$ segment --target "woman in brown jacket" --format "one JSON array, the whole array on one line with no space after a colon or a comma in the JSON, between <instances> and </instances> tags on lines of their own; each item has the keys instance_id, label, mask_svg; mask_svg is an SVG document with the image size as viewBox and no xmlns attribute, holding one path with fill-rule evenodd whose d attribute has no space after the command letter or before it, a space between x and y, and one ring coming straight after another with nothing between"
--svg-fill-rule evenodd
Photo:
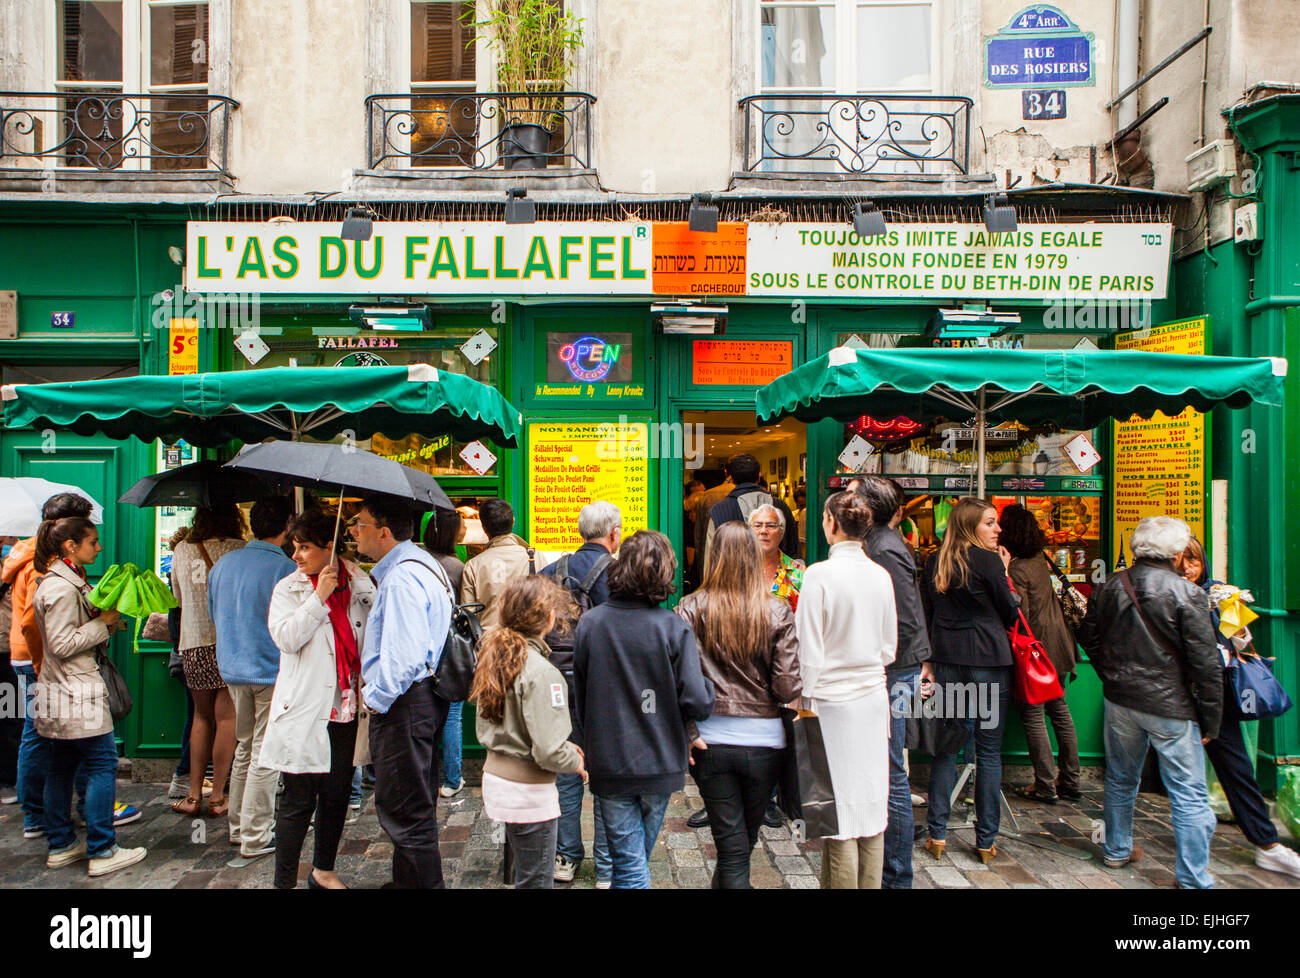
<instances>
[{"instance_id":1,"label":"woman in brown jacket","mask_svg":"<svg viewBox=\"0 0 1300 978\"><path fill-rule=\"evenodd\" d=\"M1077 659L1075 638L1065 622L1053 587L1045 552L1046 540L1033 514L1020 505L1013 504L1003 510L1000 520L1002 530L999 542L1008 549L1013 558L1008 569L1015 588L1021 599L1021 609L1034 636L1041 642L1056 670L1063 689L1068 678L1074 678ZM1058 796L1073 800L1080 798L1079 783L1080 771L1076 732L1066 700L1064 696L1045 703L1021 706L1028 749L1035 774L1035 784L1016 789L1021 797L1048 803L1055 803ZM1050 717L1059 747L1059 771L1053 760L1044 717Z\"/></svg>"},{"instance_id":2,"label":"woman in brown jacket","mask_svg":"<svg viewBox=\"0 0 1300 978\"><path fill-rule=\"evenodd\" d=\"M99 675L97 657L103 652L112 633L122 627L117 610L101 611L88 603L86 596L92 590L83 567L94 562L102 549L97 530L89 520L77 517L43 521L35 540L34 567L42 576L31 601L44 652L35 720L36 733L50 741L49 767L44 786L44 820L49 851L47 867L55 870L89 857L89 876L102 876L141 861L147 852L144 848L124 849L117 847L113 821L117 759L107 688ZM80 765L87 776L84 842L77 842L70 818L74 775Z\"/></svg>"},{"instance_id":3,"label":"woman in brown jacket","mask_svg":"<svg viewBox=\"0 0 1300 978\"><path fill-rule=\"evenodd\" d=\"M702 587L683 599L676 610L694 630L699 646L702 672L715 688L713 715L697 725L688 725L693 773L705 805L718 853L712 888L749 888L750 856L780 772L787 745L779 708L802 694L794 614L785 602L770 595L757 536L748 525L732 522L718 527L709 553Z\"/></svg>"}]
</instances>

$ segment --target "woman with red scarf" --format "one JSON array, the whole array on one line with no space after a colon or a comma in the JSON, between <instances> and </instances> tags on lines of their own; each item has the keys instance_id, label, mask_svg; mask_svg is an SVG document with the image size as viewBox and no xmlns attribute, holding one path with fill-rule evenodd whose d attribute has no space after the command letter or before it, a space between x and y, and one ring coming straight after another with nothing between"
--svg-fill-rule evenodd
<instances>
[{"instance_id":1,"label":"woman with red scarf","mask_svg":"<svg viewBox=\"0 0 1300 978\"><path fill-rule=\"evenodd\" d=\"M361 646L375 588L368 575L338 557L342 544L335 537L336 519L316 510L296 517L289 528L298 570L278 583L273 593L268 618L269 632L281 652L280 670L273 693L270 716L260 758L261 765L284 772L285 789L280 801L275 834L276 855L275 888L296 888L302 845L314 811L316 815L313 867L308 877L309 888L345 888L333 868L347 813L358 728Z\"/></svg>"}]
</instances>

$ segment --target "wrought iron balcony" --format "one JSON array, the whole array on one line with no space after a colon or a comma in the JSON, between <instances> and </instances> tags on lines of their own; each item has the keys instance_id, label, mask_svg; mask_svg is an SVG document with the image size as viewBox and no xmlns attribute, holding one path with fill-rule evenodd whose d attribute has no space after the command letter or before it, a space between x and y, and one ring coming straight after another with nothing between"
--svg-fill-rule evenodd
<instances>
[{"instance_id":1,"label":"wrought iron balcony","mask_svg":"<svg viewBox=\"0 0 1300 978\"><path fill-rule=\"evenodd\" d=\"M115 92L67 91L51 93L0 92L0 168L20 167L47 168L51 166L89 168L101 171L139 171L214 170L227 175L227 138L231 111L240 104L232 98L208 94L127 94Z\"/></svg>"},{"instance_id":2,"label":"wrought iron balcony","mask_svg":"<svg viewBox=\"0 0 1300 978\"><path fill-rule=\"evenodd\" d=\"M959 96L891 95L775 94L745 97L738 102L744 119L744 168L746 172L798 173L812 176L886 174L904 176L915 174L967 174L968 163L971 99Z\"/></svg>"},{"instance_id":3,"label":"wrought iron balcony","mask_svg":"<svg viewBox=\"0 0 1300 978\"><path fill-rule=\"evenodd\" d=\"M484 170L500 167L507 169L539 169L551 166L585 170L591 167L591 108L596 98L583 92L537 93L440 93L375 94L367 98L367 154L369 168L390 167L444 168Z\"/></svg>"}]
</instances>

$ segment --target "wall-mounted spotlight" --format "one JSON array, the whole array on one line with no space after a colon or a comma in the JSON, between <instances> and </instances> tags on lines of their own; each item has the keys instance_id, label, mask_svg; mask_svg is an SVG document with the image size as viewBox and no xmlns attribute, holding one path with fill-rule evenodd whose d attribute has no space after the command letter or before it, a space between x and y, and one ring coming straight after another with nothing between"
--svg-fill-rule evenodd
<instances>
[{"instance_id":1,"label":"wall-mounted spotlight","mask_svg":"<svg viewBox=\"0 0 1300 978\"><path fill-rule=\"evenodd\" d=\"M375 216L374 212L365 207L351 207L347 210L340 235L343 240L366 241L371 239L373 232L372 222Z\"/></svg>"},{"instance_id":2,"label":"wall-mounted spotlight","mask_svg":"<svg viewBox=\"0 0 1300 978\"><path fill-rule=\"evenodd\" d=\"M686 301L676 302L652 303L651 308L652 320L661 332L667 335L713 335L725 333L728 307L724 305L708 305Z\"/></svg>"},{"instance_id":3,"label":"wall-mounted spotlight","mask_svg":"<svg viewBox=\"0 0 1300 978\"><path fill-rule=\"evenodd\" d=\"M1017 230L1017 215L1014 206L1010 205L1005 194L989 195L986 200L983 209L983 223L987 230L992 233L1013 232Z\"/></svg>"},{"instance_id":4,"label":"wall-mounted spotlight","mask_svg":"<svg viewBox=\"0 0 1300 978\"><path fill-rule=\"evenodd\" d=\"M712 201L712 195L706 193L692 194L688 217L688 226L691 231L707 233L716 233L718 225L719 209Z\"/></svg>"},{"instance_id":5,"label":"wall-mounted spotlight","mask_svg":"<svg viewBox=\"0 0 1300 978\"><path fill-rule=\"evenodd\" d=\"M884 216L880 209L870 201L855 204L852 214L852 223L856 234L863 238L872 237L885 233L887 229Z\"/></svg>"},{"instance_id":6,"label":"wall-mounted spotlight","mask_svg":"<svg viewBox=\"0 0 1300 978\"><path fill-rule=\"evenodd\" d=\"M527 199L526 195L527 191L523 188L510 188L507 192L507 198L505 206L505 223L510 224L527 224L536 222L536 209L534 201Z\"/></svg>"}]
</instances>

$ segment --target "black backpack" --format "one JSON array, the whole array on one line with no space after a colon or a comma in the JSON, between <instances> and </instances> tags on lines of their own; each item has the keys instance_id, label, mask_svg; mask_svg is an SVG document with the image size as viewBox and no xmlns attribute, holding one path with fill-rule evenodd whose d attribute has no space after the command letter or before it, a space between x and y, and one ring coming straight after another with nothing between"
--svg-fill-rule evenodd
<instances>
[{"instance_id":1,"label":"black backpack","mask_svg":"<svg viewBox=\"0 0 1300 978\"><path fill-rule=\"evenodd\" d=\"M438 566L434 574L446 590L452 606L449 628L433 678L434 692L450 704L468 699L477 665L476 647L482 635L482 628L477 616L484 608L484 604L457 604L443 568ZM407 559L399 563L412 563L430 569L428 565L419 560Z\"/></svg>"},{"instance_id":2,"label":"black backpack","mask_svg":"<svg viewBox=\"0 0 1300 978\"><path fill-rule=\"evenodd\" d=\"M606 553L600 556L585 576L580 580L573 577L568 572L570 555L562 556L557 564L554 576L555 580L569 591L577 604L579 617L593 607L590 593L596 582L614 560L612 554ZM566 674L571 673L576 620L571 627L554 631L547 636L545 641L552 651L550 661Z\"/></svg>"}]
</instances>

